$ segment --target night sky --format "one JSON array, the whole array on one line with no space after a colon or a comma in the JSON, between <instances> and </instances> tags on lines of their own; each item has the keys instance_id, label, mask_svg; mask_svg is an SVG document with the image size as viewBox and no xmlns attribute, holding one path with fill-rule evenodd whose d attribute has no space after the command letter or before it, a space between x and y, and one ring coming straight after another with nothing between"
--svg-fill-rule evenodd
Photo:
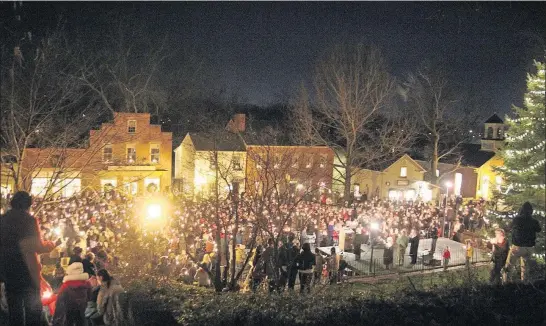
<instances>
[{"instance_id":1,"label":"night sky","mask_svg":"<svg viewBox=\"0 0 546 326\"><path fill-rule=\"evenodd\" d=\"M309 79L318 56L336 42L361 42L375 44L381 48L394 75L400 77L416 68L423 60L439 64L444 68L451 83L463 94L469 92L477 97L482 115L498 112L503 114L508 112L512 103L520 105L525 87L525 75L532 68L533 58L544 57L546 4L540 2L530 3L466 3L359 2L343 3L283 2L227 3L197 2L181 3L166 2L162 3L25 3L28 23L37 28L54 24L58 15L65 17L69 28L84 34L102 33L100 15L113 9L121 13L132 11L138 14L134 24L147 24L151 32L160 36L167 31L178 45L199 54L207 68L208 77L217 88L225 88L251 103L265 105L287 98L303 80ZM2 10L9 8L3 3Z\"/></svg>"}]
</instances>

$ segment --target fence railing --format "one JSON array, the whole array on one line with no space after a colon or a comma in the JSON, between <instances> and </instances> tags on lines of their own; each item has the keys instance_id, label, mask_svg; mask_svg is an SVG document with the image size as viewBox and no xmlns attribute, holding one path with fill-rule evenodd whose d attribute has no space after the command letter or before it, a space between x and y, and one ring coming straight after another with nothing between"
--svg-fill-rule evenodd
<instances>
[{"instance_id":1,"label":"fence railing","mask_svg":"<svg viewBox=\"0 0 546 326\"><path fill-rule=\"evenodd\" d=\"M390 256L386 257L381 256L371 259L364 259L348 261L347 262L352 275L373 277L383 275L409 273L419 271L433 270L437 269L439 270L456 266L471 265L478 263L489 262L491 258L486 252L479 250L474 250L471 257L467 259L467 255L465 251L455 251L451 253L451 258L446 261L442 256L442 252L436 252L433 254L418 254L412 262L412 256L406 254L401 260L395 252L392 257L392 263Z\"/></svg>"}]
</instances>

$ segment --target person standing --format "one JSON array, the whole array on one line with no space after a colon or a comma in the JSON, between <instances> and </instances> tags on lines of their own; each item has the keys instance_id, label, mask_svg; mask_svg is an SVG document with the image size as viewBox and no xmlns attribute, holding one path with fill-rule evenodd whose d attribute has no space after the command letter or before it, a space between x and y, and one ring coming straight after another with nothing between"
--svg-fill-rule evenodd
<instances>
[{"instance_id":1,"label":"person standing","mask_svg":"<svg viewBox=\"0 0 546 326\"><path fill-rule=\"evenodd\" d=\"M490 273L490 282L493 284L499 284L501 281L501 271L505 264L508 256L509 248L508 241L506 240L504 230L500 229L495 229L495 238L490 240L487 247L492 249L492 257L493 267Z\"/></svg>"},{"instance_id":2,"label":"person standing","mask_svg":"<svg viewBox=\"0 0 546 326\"><path fill-rule=\"evenodd\" d=\"M320 284L324 263L324 258L321 254L320 250L317 247L315 250L315 259L314 278L314 283L315 285Z\"/></svg>"},{"instance_id":3,"label":"person standing","mask_svg":"<svg viewBox=\"0 0 546 326\"><path fill-rule=\"evenodd\" d=\"M63 279L63 283L59 290L59 291L56 303L56 307L53 319L53 325L56 326L67 325L71 326L84 325L86 324L85 313L87 302L91 300L91 294L92 290L91 285L87 282L89 275L84 272L84 268L82 262L75 262L68 266L66 273L67 274Z\"/></svg>"},{"instance_id":4,"label":"person standing","mask_svg":"<svg viewBox=\"0 0 546 326\"><path fill-rule=\"evenodd\" d=\"M410 244L410 250L411 264L414 265L417 263L417 258L419 243L419 235L414 228L411 230L409 242Z\"/></svg>"},{"instance_id":5,"label":"person standing","mask_svg":"<svg viewBox=\"0 0 546 326\"><path fill-rule=\"evenodd\" d=\"M388 271L393 263L393 255L394 257L393 248L393 239L391 236L387 236L387 240L385 246L385 248L383 254L383 260L385 267L386 271L387 269Z\"/></svg>"},{"instance_id":6,"label":"person standing","mask_svg":"<svg viewBox=\"0 0 546 326\"><path fill-rule=\"evenodd\" d=\"M436 224L434 224L431 230L431 237L432 239L430 253L433 254L435 253L438 237L438 228Z\"/></svg>"},{"instance_id":7,"label":"person standing","mask_svg":"<svg viewBox=\"0 0 546 326\"><path fill-rule=\"evenodd\" d=\"M336 253L336 248L332 246L331 250L331 254L328 258L327 265L330 284L335 284L337 281L337 275L339 267L339 257Z\"/></svg>"},{"instance_id":8,"label":"person standing","mask_svg":"<svg viewBox=\"0 0 546 326\"><path fill-rule=\"evenodd\" d=\"M468 268L470 268L470 264L472 260L474 251L473 248L472 243L469 239L466 243L466 249L465 262L465 266Z\"/></svg>"},{"instance_id":9,"label":"person standing","mask_svg":"<svg viewBox=\"0 0 546 326\"><path fill-rule=\"evenodd\" d=\"M37 254L48 253L61 243L61 241L54 242L42 240L38 221L29 212L32 202L32 197L26 192L20 191L14 194L10 203L11 209L0 217L0 258L6 289L10 325L40 325L42 306L40 298L41 267Z\"/></svg>"},{"instance_id":10,"label":"person standing","mask_svg":"<svg viewBox=\"0 0 546 326\"><path fill-rule=\"evenodd\" d=\"M406 230L402 230L400 235L397 239L396 241L397 245L398 265L400 266L404 265L405 255L406 249L408 245L409 240L406 234Z\"/></svg>"},{"instance_id":11,"label":"person standing","mask_svg":"<svg viewBox=\"0 0 546 326\"><path fill-rule=\"evenodd\" d=\"M521 208L518 215L514 219L511 226L509 228L512 232L512 243L503 272L503 277L506 282L507 280L507 275L510 271L511 268L519 258L521 267L521 280L524 282L528 282L529 271L528 264L531 255L532 249L535 245L536 237L536 233L540 232L541 228L537 220L532 218L533 210L532 206L529 202L525 202Z\"/></svg>"},{"instance_id":12,"label":"person standing","mask_svg":"<svg viewBox=\"0 0 546 326\"><path fill-rule=\"evenodd\" d=\"M448 271L447 270L451 256L450 250L448 245L446 247L443 252L442 256L443 260L443 270L446 271Z\"/></svg>"},{"instance_id":13,"label":"person standing","mask_svg":"<svg viewBox=\"0 0 546 326\"><path fill-rule=\"evenodd\" d=\"M300 285L300 293L304 293L304 291L310 292L311 283L313 275L313 266L315 266L315 255L311 251L309 243L304 243L302 247L302 252L297 256L296 261L297 267L299 271Z\"/></svg>"},{"instance_id":14,"label":"person standing","mask_svg":"<svg viewBox=\"0 0 546 326\"><path fill-rule=\"evenodd\" d=\"M298 268L296 263L296 259L300 252L299 245L298 241L294 241L292 246L293 247L288 250L288 255L287 255L289 263L288 264L288 288L289 290L293 290L295 285L296 278L298 273Z\"/></svg>"}]
</instances>

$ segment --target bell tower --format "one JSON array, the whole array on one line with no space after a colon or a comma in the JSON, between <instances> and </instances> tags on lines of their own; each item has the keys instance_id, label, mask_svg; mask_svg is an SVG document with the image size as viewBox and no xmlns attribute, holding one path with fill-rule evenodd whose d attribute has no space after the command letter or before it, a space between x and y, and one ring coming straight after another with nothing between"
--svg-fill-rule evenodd
<instances>
[{"instance_id":1,"label":"bell tower","mask_svg":"<svg viewBox=\"0 0 546 326\"><path fill-rule=\"evenodd\" d=\"M485 121L484 126L484 131L483 136L481 140L481 150L486 151L491 151L495 152L503 147L505 139L505 135L506 127L503 120L495 113L490 118Z\"/></svg>"}]
</instances>

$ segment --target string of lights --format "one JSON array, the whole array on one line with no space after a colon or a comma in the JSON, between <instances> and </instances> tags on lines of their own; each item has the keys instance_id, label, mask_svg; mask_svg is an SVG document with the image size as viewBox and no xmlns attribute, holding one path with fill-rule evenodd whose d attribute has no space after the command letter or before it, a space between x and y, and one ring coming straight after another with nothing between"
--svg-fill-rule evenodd
<instances>
[{"instance_id":1,"label":"string of lights","mask_svg":"<svg viewBox=\"0 0 546 326\"><path fill-rule=\"evenodd\" d=\"M528 154L542 148L546 145L546 140L543 140L543 141L530 148L528 148L521 150L506 150L505 152L506 154L511 156L516 155Z\"/></svg>"}]
</instances>

